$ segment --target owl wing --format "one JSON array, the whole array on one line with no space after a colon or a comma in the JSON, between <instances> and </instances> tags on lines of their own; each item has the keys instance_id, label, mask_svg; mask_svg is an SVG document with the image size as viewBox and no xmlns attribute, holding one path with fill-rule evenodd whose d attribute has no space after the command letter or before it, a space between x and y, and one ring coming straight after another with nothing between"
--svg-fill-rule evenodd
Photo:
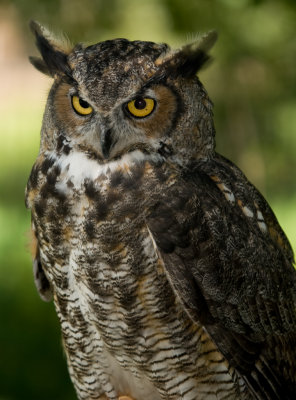
<instances>
[{"instance_id":1,"label":"owl wing","mask_svg":"<svg viewBox=\"0 0 296 400\"><path fill-rule=\"evenodd\" d=\"M218 155L211 161L198 163L182 173L181 180L163 192L150 212L147 221L148 227L152 235L172 286L192 319L204 325L219 349L230 363L241 375L257 399L292 399L296 391L296 274L293 265L293 252L273 213L267 203L259 193L247 180L240 170L227 160Z\"/></svg>"},{"instance_id":2,"label":"owl wing","mask_svg":"<svg viewBox=\"0 0 296 400\"><path fill-rule=\"evenodd\" d=\"M33 273L35 285L38 292L42 300L48 302L52 300L53 296L53 291L44 271L40 258L39 244L36 233L35 224L32 218L31 229L31 250L33 262Z\"/></svg>"}]
</instances>

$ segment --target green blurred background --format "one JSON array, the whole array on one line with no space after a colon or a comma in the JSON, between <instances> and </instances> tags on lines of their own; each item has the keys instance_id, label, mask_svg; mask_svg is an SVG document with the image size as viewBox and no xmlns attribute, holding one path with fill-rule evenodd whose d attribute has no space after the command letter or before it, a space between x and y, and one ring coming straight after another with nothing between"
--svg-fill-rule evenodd
<instances>
[{"instance_id":1,"label":"green blurred background","mask_svg":"<svg viewBox=\"0 0 296 400\"><path fill-rule=\"evenodd\" d=\"M43 110L51 81L33 69L26 59L28 55L37 54L28 26L29 19L36 19L59 33L64 31L74 43L78 41L92 43L106 39L118 37L166 42L175 47L193 40L201 32L217 28L220 38L212 53L216 61L199 74L214 102L218 151L236 162L267 198L276 213L292 244L296 248L296 69L296 0L109 0L105 1L77 0L20 0L10 1L0 0L0 132L1 136L0 155L0 400L30 399L67 400L76 398L67 373L65 359L63 355L58 324L53 305L41 302L34 287L28 246L29 238L30 215L24 206L24 187L39 148L39 134Z\"/></svg>"}]
</instances>

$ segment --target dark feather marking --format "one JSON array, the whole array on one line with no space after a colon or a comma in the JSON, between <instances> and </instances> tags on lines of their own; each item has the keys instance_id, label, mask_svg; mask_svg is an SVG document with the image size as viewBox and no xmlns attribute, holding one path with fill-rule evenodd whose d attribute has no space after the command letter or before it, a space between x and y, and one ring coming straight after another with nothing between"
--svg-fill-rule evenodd
<instances>
[{"instance_id":1,"label":"dark feather marking","mask_svg":"<svg viewBox=\"0 0 296 400\"><path fill-rule=\"evenodd\" d=\"M68 215L70 211L70 207L69 203L66 198L62 197L63 198L59 198L57 204L56 208L56 212L58 216L64 218Z\"/></svg>"},{"instance_id":2,"label":"dark feather marking","mask_svg":"<svg viewBox=\"0 0 296 400\"><path fill-rule=\"evenodd\" d=\"M61 171L60 167L56 166L46 175L47 183L51 186L55 185L57 180L57 177L60 175Z\"/></svg>"},{"instance_id":3,"label":"dark feather marking","mask_svg":"<svg viewBox=\"0 0 296 400\"><path fill-rule=\"evenodd\" d=\"M47 171L51 168L54 163L54 159L50 158L44 158L46 159L42 162L41 166L41 170L44 175L46 175Z\"/></svg>"},{"instance_id":4,"label":"dark feather marking","mask_svg":"<svg viewBox=\"0 0 296 400\"><path fill-rule=\"evenodd\" d=\"M47 200L41 197L42 198L37 198L37 200L35 200L34 205L35 211L39 218L45 217L44 216L46 211L47 201Z\"/></svg>"},{"instance_id":5,"label":"dark feather marking","mask_svg":"<svg viewBox=\"0 0 296 400\"><path fill-rule=\"evenodd\" d=\"M95 206L95 213L97 221L99 221L104 220L107 216L110 210L106 200L102 199L96 199Z\"/></svg>"},{"instance_id":6,"label":"dark feather marking","mask_svg":"<svg viewBox=\"0 0 296 400\"><path fill-rule=\"evenodd\" d=\"M57 141L57 143L56 148L58 152L62 151L63 153L67 155L69 154L71 150L71 146L69 145L67 140L65 136L63 135L59 135Z\"/></svg>"},{"instance_id":7,"label":"dark feather marking","mask_svg":"<svg viewBox=\"0 0 296 400\"><path fill-rule=\"evenodd\" d=\"M131 192L133 191L137 192L141 184L141 179L142 181L144 171L143 170L142 166L133 166L135 167L131 168L130 174L122 175L122 173L115 173L115 183L119 184L120 182L120 185L123 191L127 191ZM114 185L114 180L113 182L113 187Z\"/></svg>"},{"instance_id":8,"label":"dark feather marking","mask_svg":"<svg viewBox=\"0 0 296 400\"><path fill-rule=\"evenodd\" d=\"M112 188L117 187L122 183L123 179L123 175L122 171L118 170L118 171L113 172L110 178L110 187Z\"/></svg>"},{"instance_id":9,"label":"dark feather marking","mask_svg":"<svg viewBox=\"0 0 296 400\"><path fill-rule=\"evenodd\" d=\"M86 220L84 224L84 228L88 238L91 240L94 239L95 235L95 225L93 221L91 220Z\"/></svg>"},{"instance_id":10,"label":"dark feather marking","mask_svg":"<svg viewBox=\"0 0 296 400\"><path fill-rule=\"evenodd\" d=\"M31 189L35 189L37 187L38 181L38 175L40 170L39 166L38 166L35 164L32 169L30 175L28 182L30 186Z\"/></svg>"},{"instance_id":11,"label":"dark feather marking","mask_svg":"<svg viewBox=\"0 0 296 400\"><path fill-rule=\"evenodd\" d=\"M46 175L46 181L43 185L40 190L40 195L45 199L51 197L51 196L62 202L66 201L66 194L61 191L57 190L56 186L57 180L61 172L60 167L56 166L50 170Z\"/></svg>"},{"instance_id":12,"label":"dark feather marking","mask_svg":"<svg viewBox=\"0 0 296 400\"><path fill-rule=\"evenodd\" d=\"M92 181L88 179L84 181L85 193L88 198L92 200L98 199L100 195L100 193L95 186L93 181Z\"/></svg>"},{"instance_id":13,"label":"dark feather marking","mask_svg":"<svg viewBox=\"0 0 296 400\"><path fill-rule=\"evenodd\" d=\"M158 152L161 156L166 157L171 156L173 154L173 150L171 146L169 146L166 144L162 142L160 142L160 147L158 148Z\"/></svg>"},{"instance_id":14,"label":"dark feather marking","mask_svg":"<svg viewBox=\"0 0 296 400\"><path fill-rule=\"evenodd\" d=\"M71 189L73 189L74 185L72 181L70 180L72 179L68 179L66 185L67 183L67 187Z\"/></svg>"}]
</instances>

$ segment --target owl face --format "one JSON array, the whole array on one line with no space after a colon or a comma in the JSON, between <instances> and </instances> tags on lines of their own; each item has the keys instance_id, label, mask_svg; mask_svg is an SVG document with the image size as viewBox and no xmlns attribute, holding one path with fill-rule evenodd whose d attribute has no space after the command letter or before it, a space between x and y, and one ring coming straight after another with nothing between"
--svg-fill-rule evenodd
<instances>
[{"instance_id":1,"label":"owl face","mask_svg":"<svg viewBox=\"0 0 296 400\"><path fill-rule=\"evenodd\" d=\"M70 151L72 149L83 151L101 163L106 163L134 150L140 150L149 154L159 153L167 157L182 158L182 151L189 159L208 150L213 150L213 133L211 104L204 89L196 76L196 72L209 58L206 51L216 39L213 32L197 45L190 45L173 53L166 44L118 39L106 41L87 47L79 45L70 50L54 40L48 32L36 23L32 23L32 28L36 35L38 47L43 59L31 58L31 62L40 70L54 77L54 83L49 96L46 113L46 122L43 126L41 146L46 150ZM200 132L205 132L199 125L203 123L207 114L210 132L207 138L201 137Z\"/></svg>"}]
</instances>

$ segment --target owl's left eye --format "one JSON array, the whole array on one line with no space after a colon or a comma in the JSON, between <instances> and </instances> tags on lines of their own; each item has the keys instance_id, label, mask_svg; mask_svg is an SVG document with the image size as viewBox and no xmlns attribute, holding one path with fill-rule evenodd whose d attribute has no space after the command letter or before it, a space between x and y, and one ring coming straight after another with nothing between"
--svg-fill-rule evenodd
<instances>
[{"instance_id":1,"label":"owl's left eye","mask_svg":"<svg viewBox=\"0 0 296 400\"><path fill-rule=\"evenodd\" d=\"M72 98L72 104L73 108L79 115L84 116L90 115L93 111L93 108L87 102L75 95L73 95Z\"/></svg>"},{"instance_id":2,"label":"owl's left eye","mask_svg":"<svg viewBox=\"0 0 296 400\"><path fill-rule=\"evenodd\" d=\"M149 98L137 97L137 98L127 103L126 107L130 114L134 117L138 118L142 118L146 117L151 114L154 110L155 106L155 102L153 99Z\"/></svg>"}]
</instances>

